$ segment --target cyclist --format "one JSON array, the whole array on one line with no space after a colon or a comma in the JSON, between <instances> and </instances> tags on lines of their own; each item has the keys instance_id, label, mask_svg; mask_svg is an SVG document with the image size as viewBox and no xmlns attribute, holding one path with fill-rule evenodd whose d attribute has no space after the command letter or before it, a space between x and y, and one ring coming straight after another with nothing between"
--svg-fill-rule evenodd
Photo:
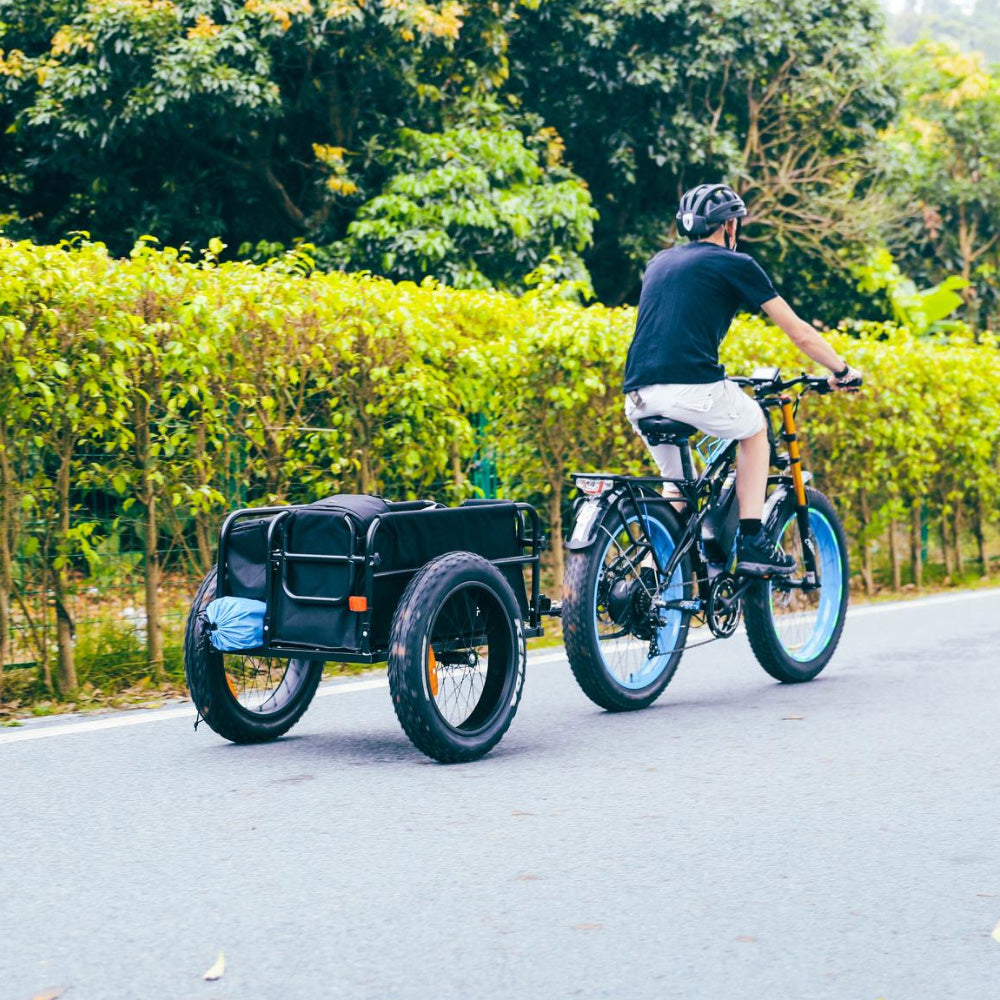
<instances>
[{"instance_id":1,"label":"cyclist","mask_svg":"<svg viewBox=\"0 0 1000 1000\"><path fill-rule=\"evenodd\" d=\"M680 233L692 241L660 252L648 264L643 279L635 333L627 354L624 383L626 416L646 445L664 478L681 478L680 450L674 445L651 446L638 429L638 419L659 414L691 425L704 433L738 442L736 487L740 517L737 572L755 576L793 571L793 560L779 551L762 529L762 515L770 457L764 414L758 405L726 377L717 353L738 309L763 310L808 357L831 370L831 387L845 390L860 377L811 325L802 320L777 292L768 276L752 257L736 250L747 206L731 187L721 184L702 184L684 193L676 216ZM666 496L679 492L670 484L664 484Z\"/></svg>"}]
</instances>

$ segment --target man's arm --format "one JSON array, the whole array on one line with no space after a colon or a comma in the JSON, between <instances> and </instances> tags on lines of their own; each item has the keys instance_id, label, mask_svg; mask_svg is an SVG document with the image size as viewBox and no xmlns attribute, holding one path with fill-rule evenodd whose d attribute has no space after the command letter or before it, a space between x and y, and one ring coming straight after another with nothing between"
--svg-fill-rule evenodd
<instances>
[{"instance_id":1,"label":"man's arm","mask_svg":"<svg viewBox=\"0 0 1000 1000\"><path fill-rule=\"evenodd\" d=\"M840 373L849 366L816 330L798 316L787 302L779 295L762 304L761 308L776 325L780 327L797 347L811 359L825 366L833 373Z\"/></svg>"}]
</instances>

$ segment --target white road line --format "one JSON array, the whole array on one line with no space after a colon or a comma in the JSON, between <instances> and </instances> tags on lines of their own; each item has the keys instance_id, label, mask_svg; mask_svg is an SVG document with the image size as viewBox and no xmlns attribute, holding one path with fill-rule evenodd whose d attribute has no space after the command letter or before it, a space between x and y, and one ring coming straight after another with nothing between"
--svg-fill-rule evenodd
<instances>
[{"instance_id":1,"label":"white road line","mask_svg":"<svg viewBox=\"0 0 1000 1000\"><path fill-rule=\"evenodd\" d=\"M965 592L961 594L934 596L909 600L899 601L883 604L871 604L848 609L848 619L887 612L958 603L985 598L1000 599L1000 589L994 588Z\"/></svg>"},{"instance_id":2,"label":"white road line","mask_svg":"<svg viewBox=\"0 0 1000 1000\"><path fill-rule=\"evenodd\" d=\"M0 734L0 745L84 732L112 729L175 719L194 719L196 713L193 706L186 705L171 709L137 710L128 713L61 724L42 725L37 728L26 728ZM351 682L339 682L322 686L317 690L316 698L388 687L388 682L384 677L370 680Z\"/></svg>"},{"instance_id":3,"label":"white road line","mask_svg":"<svg viewBox=\"0 0 1000 1000\"><path fill-rule=\"evenodd\" d=\"M126 713L59 724L42 724L0 733L0 745L80 733L119 728L175 719L192 719L196 716L193 706L186 705L170 709L136 710ZM849 610L848 617L853 618L896 611L957 603L986 598L1000 599L1000 589L993 588L950 595L936 596L882 604L864 605ZM388 687L388 679L381 677L366 680L328 683L318 689L316 697L350 694ZM529 656L529 665L534 666L566 660L565 648L561 648Z\"/></svg>"}]
</instances>

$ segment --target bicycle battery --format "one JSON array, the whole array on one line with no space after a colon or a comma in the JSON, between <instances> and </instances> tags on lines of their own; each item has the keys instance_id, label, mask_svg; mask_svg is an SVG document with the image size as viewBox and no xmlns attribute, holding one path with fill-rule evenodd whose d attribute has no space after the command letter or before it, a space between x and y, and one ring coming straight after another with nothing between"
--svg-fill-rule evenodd
<instances>
[{"instance_id":1,"label":"bicycle battery","mask_svg":"<svg viewBox=\"0 0 1000 1000\"><path fill-rule=\"evenodd\" d=\"M739 508L736 499L735 482L731 479L727 479L720 492L717 500L710 506L702 525L702 543L705 556L708 562L724 564L728 562L739 526Z\"/></svg>"}]
</instances>

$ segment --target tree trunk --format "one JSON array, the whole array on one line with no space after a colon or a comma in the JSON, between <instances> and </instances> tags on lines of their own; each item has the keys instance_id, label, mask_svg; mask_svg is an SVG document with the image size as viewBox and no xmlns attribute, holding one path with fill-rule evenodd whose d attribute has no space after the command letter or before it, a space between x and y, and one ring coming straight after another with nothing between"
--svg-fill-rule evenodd
<instances>
[{"instance_id":1,"label":"tree trunk","mask_svg":"<svg viewBox=\"0 0 1000 1000\"><path fill-rule=\"evenodd\" d=\"M369 458L369 450L366 445L361 451L360 460L360 488L362 494L369 494L374 493L375 481Z\"/></svg>"},{"instance_id":2,"label":"tree trunk","mask_svg":"<svg viewBox=\"0 0 1000 1000\"><path fill-rule=\"evenodd\" d=\"M145 535L145 604L147 635L147 660L151 674L156 681L164 680L164 656L159 594L160 575L156 499L152 486L146 486L144 502L146 510Z\"/></svg>"},{"instance_id":3,"label":"tree trunk","mask_svg":"<svg viewBox=\"0 0 1000 1000\"><path fill-rule=\"evenodd\" d=\"M212 540L211 533L205 512L195 511L193 515L194 519L196 543L198 554L198 569L202 575L209 573L212 562ZM207 435L204 420L198 423L196 434L197 455L195 461L195 466L202 484L207 484L212 478L209 472L210 466L208 455Z\"/></svg>"},{"instance_id":4,"label":"tree trunk","mask_svg":"<svg viewBox=\"0 0 1000 1000\"><path fill-rule=\"evenodd\" d=\"M564 552L562 541L563 534L561 504L561 477L552 482L552 492L549 503L549 549L552 553L552 565L554 577L553 589L554 593L561 593L562 589L565 565Z\"/></svg>"},{"instance_id":5,"label":"tree trunk","mask_svg":"<svg viewBox=\"0 0 1000 1000\"><path fill-rule=\"evenodd\" d=\"M897 523L894 519L890 521L888 530L889 540L889 546L892 580L892 587L893 591L899 591L901 588L901 556L898 541L898 527Z\"/></svg>"},{"instance_id":6,"label":"tree trunk","mask_svg":"<svg viewBox=\"0 0 1000 1000\"><path fill-rule=\"evenodd\" d=\"M67 608L69 593L68 553L59 550L65 547L61 545L57 549L57 565L52 568L52 587L55 604L59 686L61 697L69 698L78 686L74 653L74 627ZM57 477L57 515L58 539L62 544L68 539L70 527L70 473L72 458L72 443L62 457Z\"/></svg>"},{"instance_id":7,"label":"tree trunk","mask_svg":"<svg viewBox=\"0 0 1000 1000\"><path fill-rule=\"evenodd\" d=\"M954 557L954 563L957 577L960 579L964 572L964 562L961 547L962 517L962 506L960 501L957 501L955 507L952 524L952 541Z\"/></svg>"},{"instance_id":8,"label":"tree trunk","mask_svg":"<svg viewBox=\"0 0 1000 1000\"><path fill-rule=\"evenodd\" d=\"M139 393L136 404L136 429L135 433L136 463L142 471L142 492L140 498L146 513L144 529L144 569L147 663L152 677L159 682L164 678L162 626L160 618L159 586L160 572L159 562L156 488L152 479L153 461L151 454L151 416L149 398Z\"/></svg>"},{"instance_id":9,"label":"tree trunk","mask_svg":"<svg viewBox=\"0 0 1000 1000\"><path fill-rule=\"evenodd\" d=\"M51 668L48 617L43 595L40 620L31 626L35 638L43 689L50 694L55 694ZM39 593L45 595L52 589L48 582L50 571L51 544L52 544L51 532L46 532L41 547L41 560L39 566ZM32 618L30 611L22 595L19 595L19 603L26 620L31 624Z\"/></svg>"},{"instance_id":10,"label":"tree trunk","mask_svg":"<svg viewBox=\"0 0 1000 1000\"><path fill-rule=\"evenodd\" d=\"M923 569L922 548L922 507L919 501L912 506L910 526L910 550L912 581L918 589L922 588Z\"/></svg>"},{"instance_id":11,"label":"tree trunk","mask_svg":"<svg viewBox=\"0 0 1000 1000\"><path fill-rule=\"evenodd\" d=\"M14 535L14 511L15 507L10 467L7 455L5 441L0 440L0 703L3 699L4 683L3 671L11 657L11 634L10 597L13 587L13 569L11 548Z\"/></svg>"},{"instance_id":12,"label":"tree trunk","mask_svg":"<svg viewBox=\"0 0 1000 1000\"><path fill-rule=\"evenodd\" d=\"M949 544L947 525L947 516L943 511L939 523L939 534L943 561L944 563L946 578L951 579L954 573L952 558L952 550Z\"/></svg>"},{"instance_id":13,"label":"tree trunk","mask_svg":"<svg viewBox=\"0 0 1000 1000\"><path fill-rule=\"evenodd\" d=\"M213 560L211 528L204 513L198 511L195 515L195 528L198 552L200 572L204 575L210 571Z\"/></svg>"},{"instance_id":14,"label":"tree trunk","mask_svg":"<svg viewBox=\"0 0 1000 1000\"><path fill-rule=\"evenodd\" d=\"M974 523L974 531L977 544L978 555L982 570L982 577L988 577L990 573L989 558L985 542L985 524L986 518L982 498L978 497L976 505L976 511Z\"/></svg>"},{"instance_id":15,"label":"tree trunk","mask_svg":"<svg viewBox=\"0 0 1000 1000\"><path fill-rule=\"evenodd\" d=\"M451 458L452 474L453 492L456 497L460 497L464 494L465 477L463 470L457 442L453 442Z\"/></svg>"},{"instance_id":16,"label":"tree trunk","mask_svg":"<svg viewBox=\"0 0 1000 1000\"><path fill-rule=\"evenodd\" d=\"M862 580L865 591L869 596L873 595L875 590L872 560L872 556L866 534L870 519L870 511L866 492L862 490L859 495L859 506L862 531L859 543L861 550L861 566Z\"/></svg>"}]
</instances>

